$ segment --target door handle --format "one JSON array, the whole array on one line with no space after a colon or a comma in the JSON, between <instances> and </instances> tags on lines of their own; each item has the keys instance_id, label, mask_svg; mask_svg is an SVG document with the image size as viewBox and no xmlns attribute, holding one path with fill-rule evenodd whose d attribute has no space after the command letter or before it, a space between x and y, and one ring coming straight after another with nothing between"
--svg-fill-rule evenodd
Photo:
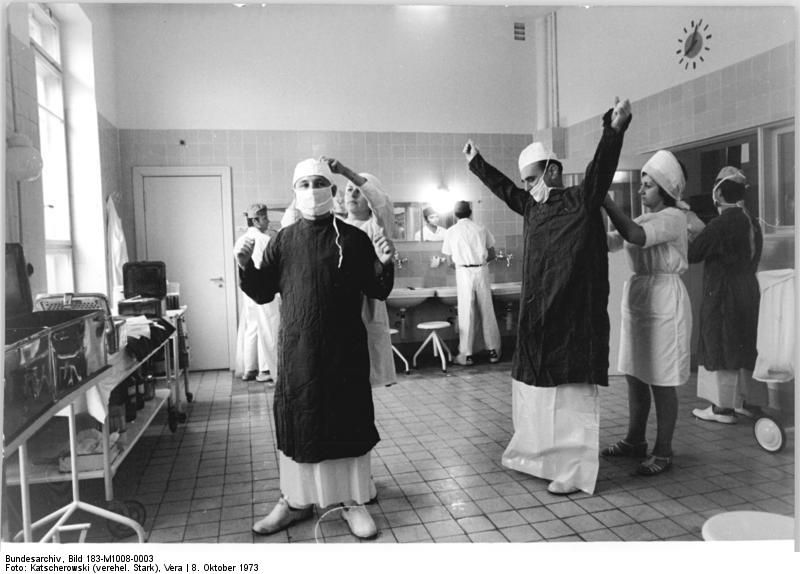
<instances>
[{"instance_id":1,"label":"door handle","mask_svg":"<svg viewBox=\"0 0 800 574\"><path fill-rule=\"evenodd\" d=\"M208 280L216 282L220 282L224 281L224 279L223 277L213 277Z\"/></svg>"}]
</instances>

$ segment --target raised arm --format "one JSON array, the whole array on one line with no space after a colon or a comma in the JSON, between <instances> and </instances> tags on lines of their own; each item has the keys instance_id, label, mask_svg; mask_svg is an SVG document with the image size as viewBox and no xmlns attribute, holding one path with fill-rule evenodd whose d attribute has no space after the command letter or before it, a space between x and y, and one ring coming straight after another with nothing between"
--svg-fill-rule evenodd
<instances>
[{"instance_id":1,"label":"raised arm","mask_svg":"<svg viewBox=\"0 0 800 574\"><path fill-rule=\"evenodd\" d=\"M612 222L621 236L630 243L640 246L644 246L646 241L646 235L644 229L623 212L621 208L614 202L608 194L606 194L603 205Z\"/></svg>"},{"instance_id":2,"label":"raised arm","mask_svg":"<svg viewBox=\"0 0 800 574\"><path fill-rule=\"evenodd\" d=\"M632 118L629 101L627 99L621 102L615 97L615 105L603 115L603 132L594 156L592 160L587 167L583 183L585 198L590 209L599 209L603 203L616 171L623 142L623 136Z\"/></svg>"},{"instance_id":3,"label":"raised arm","mask_svg":"<svg viewBox=\"0 0 800 574\"><path fill-rule=\"evenodd\" d=\"M254 242L253 238L247 238L236 252L236 256L240 287L245 294L258 304L263 304L271 302L279 291L279 252L277 248L279 234L276 238L270 240L264 253L260 268L256 268L252 260Z\"/></svg>"},{"instance_id":4,"label":"raised arm","mask_svg":"<svg viewBox=\"0 0 800 574\"><path fill-rule=\"evenodd\" d=\"M360 248L363 253L362 257L364 262L362 278L362 290L367 297L381 300L385 300L393 288L394 278L394 265L392 259L395 251L391 240L383 236L379 236L371 244L366 234L359 234L357 238Z\"/></svg>"},{"instance_id":5,"label":"raised arm","mask_svg":"<svg viewBox=\"0 0 800 574\"><path fill-rule=\"evenodd\" d=\"M524 214L526 203L531 200L530 193L518 187L505 175L484 160L476 146L470 138L466 143L463 149L469 168L493 194L503 201L515 212L521 215Z\"/></svg>"}]
</instances>

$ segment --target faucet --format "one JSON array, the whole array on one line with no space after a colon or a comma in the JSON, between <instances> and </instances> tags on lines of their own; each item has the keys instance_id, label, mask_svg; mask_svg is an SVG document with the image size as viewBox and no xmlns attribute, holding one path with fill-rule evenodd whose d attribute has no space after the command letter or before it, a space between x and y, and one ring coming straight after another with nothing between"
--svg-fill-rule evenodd
<instances>
[{"instance_id":1,"label":"faucet","mask_svg":"<svg viewBox=\"0 0 800 574\"><path fill-rule=\"evenodd\" d=\"M404 264L408 262L406 257L401 257L399 253L396 250L393 256L393 259L397 268L402 269Z\"/></svg>"},{"instance_id":2,"label":"faucet","mask_svg":"<svg viewBox=\"0 0 800 574\"><path fill-rule=\"evenodd\" d=\"M513 259L513 254L509 253L506 253L503 249L499 249L496 253L495 258L496 262L502 260L506 261L506 266L510 268L512 257Z\"/></svg>"}]
</instances>

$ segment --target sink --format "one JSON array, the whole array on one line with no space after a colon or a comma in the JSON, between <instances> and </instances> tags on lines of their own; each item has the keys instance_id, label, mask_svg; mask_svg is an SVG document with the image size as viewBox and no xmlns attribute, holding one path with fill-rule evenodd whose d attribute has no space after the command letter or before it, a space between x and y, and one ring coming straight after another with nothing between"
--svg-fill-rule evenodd
<instances>
[{"instance_id":1,"label":"sink","mask_svg":"<svg viewBox=\"0 0 800 574\"><path fill-rule=\"evenodd\" d=\"M386 301L388 306L398 309L408 309L417 306L435 295L436 291L432 288L414 288L403 287L393 289Z\"/></svg>"},{"instance_id":2,"label":"sink","mask_svg":"<svg viewBox=\"0 0 800 574\"><path fill-rule=\"evenodd\" d=\"M435 290L437 298L438 298L445 304L452 307L457 305L457 287L453 286L446 286L442 287L437 287Z\"/></svg>"},{"instance_id":3,"label":"sink","mask_svg":"<svg viewBox=\"0 0 800 574\"><path fill-rule=\"evenodd\" d=\"M519 300L521 289L521 282L510 282L506 283L496 283L491 285L492 296L497 300L504 303L512 303Z\"/></svg>"}]
</instances>

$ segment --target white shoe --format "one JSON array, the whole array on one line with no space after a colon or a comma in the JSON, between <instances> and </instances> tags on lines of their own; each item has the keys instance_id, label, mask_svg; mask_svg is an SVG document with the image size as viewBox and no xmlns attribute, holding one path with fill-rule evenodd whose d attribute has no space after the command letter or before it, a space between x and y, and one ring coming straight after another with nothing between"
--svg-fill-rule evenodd
<instances>
[{"instance_id":1,"label":"white shoe","mask_svg":"<svg viewBox=\"0 0 800 574\"><path fill-rule=\"evenodd\" d=\"M552 494L565 495L572 494L580 491L580 489L574 486L570 486L566 484L556 480L550 482L547 488L548 492Z\"/></svg>"},{"instance_id":2,"label":"white shoe","mask_svg":"<svg viewBox=\"0 0 800 574\"><path fill-rule=\"evenodd\" d=\"M311 517L313 513L313 506L311 505L301 509L292 509L289 505L285 498L281 497L272 510L267 516L253 525L252 530L255 533L261 535L268 535L282 530L294 523Z\"/></svg>"},{"instance_id":3,"label":"white shoe","mask_svg":"<svg viewBox=\"0 0 800 574\"><path fill-rule=\"evenodd\" d=\"M359 538L366 538L364 539L374 538L378 532L377 527L371 515L364 505L360 505L343 510L342 517L347 523L353 535Z\"/></svg>"},{"instance_id":4,"label":"white shoe","mask_svg":"<svg viewBox=\"0 0 800 574\"><path fill-rule=\"evenodd\" d=\"M697 408L693 409L692 414L699 419L714 422L718 422L724 424L736 424L735 415L719 414L713 412L713 406L709 405L706 409L701 409Z\"/></svg>"},{"instance_id":5,"label":"white shoe","mask_svg":"<svg viewBox=\"0 0 800 574\"><path fill-rule=\"evenodd\" d=\"M254 381L264 383L268 382L272 382L273 380L269 372L264 371L260 371L256 376Z\"/></svg>"}]
</instances>

